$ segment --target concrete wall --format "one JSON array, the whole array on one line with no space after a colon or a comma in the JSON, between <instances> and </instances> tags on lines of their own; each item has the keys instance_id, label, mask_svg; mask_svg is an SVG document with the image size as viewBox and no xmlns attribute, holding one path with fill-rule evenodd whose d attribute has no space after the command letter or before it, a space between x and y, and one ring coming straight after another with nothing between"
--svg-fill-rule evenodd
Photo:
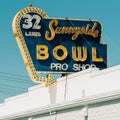
<instances>
[{"instance_id":1,"label":"concrete wall","mask_svg":"<svg viewBox=\"0 0 120 120\"><path fill-rule=\"evenodd\" d=\"M101 70L94 68L95 69L90 69L83 71L58 79L57 85L54 85L47 88L43 85L39 85L29 88L27 93L10 98L6 99L4 103L0 105L0 120L4 120L16 118L18 119L17 116L22 117L37 114L41 111L38 110L47 111L45 110L49 111L49 106L56 106L63 105L67 102L73 101L80 100L86 99L86 101L89 97L96 98L96 95L99 95L99 100L106 93L112 94L112 91L119 91L120 89L120 65L113 67L107 69ZM96 106L94 107L89 108L93 112L97 110L99 111L99 104L92 104L91 102L91 105ZM88 111L91 116L91 119L89 115L89 120L94 120L94 119L89 109ZM88 118L79 118L79 120L86 119ZM104 105L105 100L104 102L103 100L103 107L107 105L106 104ZM107 119L109 120L117 120L116 118L114 119ZM119 93L117 93L118 98L117 99L119 98ZM114 108L114 104L110 104L113 106ZM117 103L118 107L120 107ZM116 94L116 93L117 92L113 93ZM12 116L12 118L9 117ZM114 95L113 98L115 97ZM65 108L64 106L62 107Z\"/></svg>"},{"instance_id":2,"label":"concrete wall","mask_svg":"<svg viewBox=\"0 0 120 120\"><path fill-rule=\"evenodd\" d=\"M120 120L120 99L115 99L117 100L112 100L98 103L84 106L83 105L62 110L55 112L52 113L54 114L48 114L50 113L39 115L39 114L35 116L25 117L27 118L23 117L25 118L15 119L18 120Z\"/></svg>"}]
</instances>

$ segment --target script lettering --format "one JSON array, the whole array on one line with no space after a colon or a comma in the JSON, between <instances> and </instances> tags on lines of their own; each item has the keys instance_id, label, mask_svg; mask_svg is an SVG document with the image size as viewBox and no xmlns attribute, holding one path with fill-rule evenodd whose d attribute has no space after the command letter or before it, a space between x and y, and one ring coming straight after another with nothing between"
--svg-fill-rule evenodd
<instances>
[{"instance_id":1,"label":"script lettering","mask_svg":"<svg viewBox=\"0 0 120 120\"><path fill-rule=\"evenodd\" d=\"M62 27L58 27L58 23L59 24L57 19L54 19L50 21L49 26L49 31L46 31L45 36L45 38L49 41L50 41L54 39L56 34L72 34L72 38L70 39L75 40L77 39L79 35L86 34L84 35L89 35L95 38L98 37L99 31L100 30L96 30L97 26L98 23L96 21L92 27L90 27L90 24L85 25L87 26L80 27L76 26L78 27L65 27L67 26Z\"/></svg>"}]
</instances>

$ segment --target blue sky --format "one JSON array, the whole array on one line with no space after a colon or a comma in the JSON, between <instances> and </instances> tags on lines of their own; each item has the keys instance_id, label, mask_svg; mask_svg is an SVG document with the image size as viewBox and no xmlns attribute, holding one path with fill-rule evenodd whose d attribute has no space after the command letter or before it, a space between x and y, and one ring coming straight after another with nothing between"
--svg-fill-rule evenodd
<instances>
[{"instance_id":1,"label":"blue sky","mask_svg":"<svg viewBox=\"0 0 120 120\"><path fill-rule=\"evenodd\" d=\"M29 6L30 3L32 3L34 8L34 6L40 8L46 12L49 17L56 18L71 18L84 19L99 20L102 24L103 29L102 36L102 40L101 38L102 43L107 43L108 45L108 67L111 67L120 64L120 54L119 56L120 46L119 48L120 42L119 38L120 32L120 1L118 0L111 0L109 1L101 0L100 1L94 0L45 0L5 0L1 2L0 7L0 16L1 14L0 21L0 103L4 101L4 99L27 91L27 88L36 84L32 82L29 78L27 71L24 65L22 57L15 39L13 35L12 27L12 23L13 19L17 12Z\"/></svg>"}]
</instances>

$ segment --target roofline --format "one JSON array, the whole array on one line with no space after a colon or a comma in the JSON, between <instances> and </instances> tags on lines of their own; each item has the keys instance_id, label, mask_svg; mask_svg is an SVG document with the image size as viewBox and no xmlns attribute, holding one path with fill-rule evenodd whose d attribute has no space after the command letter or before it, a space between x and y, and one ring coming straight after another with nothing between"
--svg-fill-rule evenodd
<instances>
[{"instance_id":1,"label":"roofline","mask_svg":"<svg viewBox=\"0 0 120 120\"><path fill-rule=\"evenodd\" d=\"M105 93L95 95L87 97L86 97L79 99L70 101L66 101L58 104L47 106L35 108L33 109L28 110L30 111L25 111L13 114L11 114L5 117L1 117L0 120L7 119L9 118L9 120L15 119L17 118L28 117L36 115L46 114L50 114L50 109L53 113L54 112L67 109L74 107L82 106L86 106L96 103L104 102L106 101L119 99L120 97L120 90L116 90L118 91L113 91Z\"/></svg>"}]
</instances>

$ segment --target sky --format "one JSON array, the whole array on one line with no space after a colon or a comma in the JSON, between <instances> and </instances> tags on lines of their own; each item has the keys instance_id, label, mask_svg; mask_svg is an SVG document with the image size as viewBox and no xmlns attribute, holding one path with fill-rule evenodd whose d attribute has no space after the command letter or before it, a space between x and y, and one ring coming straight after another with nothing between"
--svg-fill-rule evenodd
<instances>
[{"instance_id":1,"label":"sky","mask_svg":"<svg viewBox=\"0 0 120 120\"><path fill-rule=\"evenodd\" d=\"M32 3L33 7L37 7L41 9L51 18L66 18L84 19L99 20L102 24L103 29L102 31L102 35L101 42L103 43L107 43L108 45L108 67L110 67L115 66L120 64L120 57L119 53L120 49L120 42L119 38L120 32L120 1L118 0L112 0L108 1L102 0L96 1L98 0L45 0L5 0L1 2L0 7L0 16L1 14L0 21L0 103L4 102L4 99L20 94L27 92L28 88L32 86L36 85L36 83L33 83L30 79L26 69L21 55L15 38L14 39L12 28L12 22L15 15L21 10L27 7L29 7L29 4Z\"/></svg>"}]
</instances>

